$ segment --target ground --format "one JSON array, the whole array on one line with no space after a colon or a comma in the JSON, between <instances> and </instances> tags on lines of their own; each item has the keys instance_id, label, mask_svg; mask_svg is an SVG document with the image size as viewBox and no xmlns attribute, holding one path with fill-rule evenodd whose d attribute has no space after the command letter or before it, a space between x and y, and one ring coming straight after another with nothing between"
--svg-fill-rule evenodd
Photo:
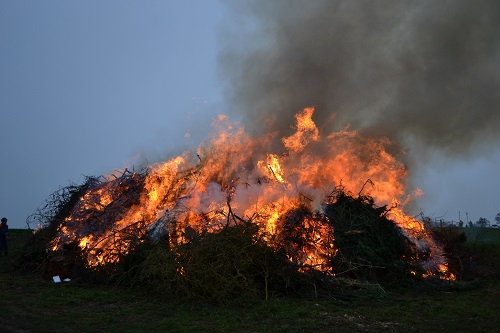
<instances>
[{"instance_id":1,"label":"ground","mask_svg":"<svg viewBox=\"0 0 500 333\"><path fill-rule=\"evenodd\" d=\"M439 288L414 288L398 292L389 292L373 286L336 297L320 298L277 298L250 305L216 305L199 302L181 302L146 294L139 288L132 290L106 285L89 285L72 282L55 283L37 273L18 269L18 261L24 245L30 238L30 230L12 230L9 235L10 255L0 257L0 289L1 301L0 332L215 332L357 332L500 332L500 282L496 279L483 278L466 282L449 284ZM490 249L497 261L500 256L499 245L492 245Z\"/></svg>"}]
</instances>

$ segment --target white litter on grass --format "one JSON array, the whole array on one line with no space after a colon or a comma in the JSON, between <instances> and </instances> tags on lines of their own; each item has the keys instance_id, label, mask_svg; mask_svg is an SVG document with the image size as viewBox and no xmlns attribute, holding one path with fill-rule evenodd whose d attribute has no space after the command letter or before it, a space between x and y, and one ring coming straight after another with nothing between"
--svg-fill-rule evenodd
<instances>
[{"instance_id":1,"label":"white litter on grass","mask_svg":"<svg viewBox=\"0 0 500 333\"><path fill-rule=\"evenodd\" d=\"M60 276L53 276L53 281L56 283L60 283L62 281L66 282L70 282L71 280L70 278L66 278L63 280L61 280Z\"/></svg>"}]
</instances>

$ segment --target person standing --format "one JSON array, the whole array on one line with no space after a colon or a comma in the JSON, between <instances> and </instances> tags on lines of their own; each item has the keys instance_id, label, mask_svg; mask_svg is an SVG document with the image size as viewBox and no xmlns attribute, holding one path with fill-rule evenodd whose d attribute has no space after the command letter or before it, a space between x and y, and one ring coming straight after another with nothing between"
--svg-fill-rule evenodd
<instances>
[{"instance_id":1,"label":"person standing","mask_svg":"<svg viewBox=\"0 0 500 333\"><path fill-rule=\"evenodd\" d=\"M3 217L1 220L0 229L0 255L3 249L4 254L8 256L8 252L7 239L6 235L8 232L7 218Z\"/></svg>"}]
</instances>

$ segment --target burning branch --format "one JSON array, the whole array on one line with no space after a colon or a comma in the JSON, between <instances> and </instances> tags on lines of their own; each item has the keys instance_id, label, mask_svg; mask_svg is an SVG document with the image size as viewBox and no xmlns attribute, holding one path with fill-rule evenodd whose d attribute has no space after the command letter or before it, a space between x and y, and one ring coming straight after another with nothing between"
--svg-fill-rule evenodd
<instances>
[{"instance_id":1,"label":"burning branch","mask_svg":"<svg viewBox=\"0 0 500 333\"><path fill-rule=\"evenodd\" d=\"M361 197L361 193L362 193L367 183L369 183L373 188L375 185L371 179L367 179L363 185L361 189L358 193L358 197Z\"/></svg>"}]
</instances>

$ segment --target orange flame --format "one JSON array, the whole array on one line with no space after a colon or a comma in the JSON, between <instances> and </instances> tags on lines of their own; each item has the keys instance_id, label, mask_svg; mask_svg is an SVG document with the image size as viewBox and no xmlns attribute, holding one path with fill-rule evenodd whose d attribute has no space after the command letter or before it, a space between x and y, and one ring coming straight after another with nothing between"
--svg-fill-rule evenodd
<instances>
[{"instance_id":1,"label":"orange flame","mask_svg":"<svg viewBox=\"0 0 500 333\"><path fill-rule=\"evenodd\" d=\"M270 151L270 138L252 138L241 128L232 123L224 116L219 116L213 125L217 129L211 140L199 146L195 159L192 152L187 152L166 162L152 165L144 179L140 179L140 175L132 173L127 183L115 175L89 189L81 198L65 221L52 245L54 251L66 243L76 241L79 247L88 252L87 265L92 266L115 262L121 254L127 253L134 240L131 235L137 239L155 230L169 230L172 242L183 243L188 232L213 232L223 228L232 213L259 225L265 237L272 237L279 232L279 218L292 209L299 207L304 199L319 212L324 199L339 185L348 193L369 194L378 206L391 206L390 216L415 244L430 250L437 263L432 268L449 277L442 252L431 240L422 223L404 213L403 206L411 198L405 193L407 169L390 151L394 147L387 138L364 137L358 131L346 129L320 137L318 129L312 119L314 108L307 108L296 115L296 133L282 140L285 153L280 155ZM328 239L332 233L306 219L303 225L310 230L310 236L323 246L309 248L294 259L309 266L321 269L324 251L336 254L334 239ZM116 214L116 219L92 233L86 232L86 226L98 218L98 214ZM137 196L115 208L113 206L120 194L128 191ZM134 188L135 180L143 186L140 190Z\"/></svg>"}]
</instances>

